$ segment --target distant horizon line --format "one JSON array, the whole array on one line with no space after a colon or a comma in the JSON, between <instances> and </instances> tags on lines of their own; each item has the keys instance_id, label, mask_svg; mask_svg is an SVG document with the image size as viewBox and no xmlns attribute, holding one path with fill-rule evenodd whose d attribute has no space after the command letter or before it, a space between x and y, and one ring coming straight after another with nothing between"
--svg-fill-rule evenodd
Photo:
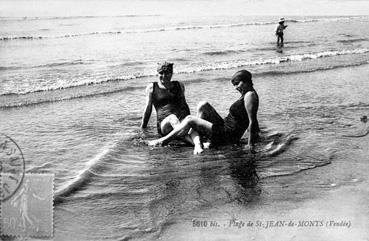
<instances>
[{"instance_id":1,"label":"distant horizon line","mask_svg":"<svg viewBox=\"0 0 369 241\"><path fill-rule=\"evenodd\" d=\"M15 18L19 19L26 18L33 18L37 19L42 18L75 18L102 17L100 18L109 17L143 17L166 16L178 16L178 14L173 15L169 14L133 14L111 15L92 15L88 14L90 15L50 15L28 16L0 16L0 18ZM201 17L206 16L233 16L260 17L264 17L268 16L273 17L277 17L281 16L288 17L361 17L368 16L369 18L369 14L327 14L299 15L295 14L291 15L285 15L281 14L277 15L273 14L256 14L252 15L244 14L227 14L205 15L199 15L195 14L197 15L190 15L193 16L197 16Z\"/></svg>"}]
</instances>

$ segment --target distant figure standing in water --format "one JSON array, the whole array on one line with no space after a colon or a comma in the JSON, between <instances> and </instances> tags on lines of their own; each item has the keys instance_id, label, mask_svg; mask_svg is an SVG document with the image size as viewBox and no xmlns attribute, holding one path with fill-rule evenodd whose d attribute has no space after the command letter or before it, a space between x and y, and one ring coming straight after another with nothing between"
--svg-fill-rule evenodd
<instances>
[{"instance_id":1,"label":"distant figure standing in water","mask_svg":"<svg viewBox=\"0 0 369 241\"><path fill-rule=\"evenodd\" d=\"M181 120L182 120L191 113L185 98L185 89L183 83L176 81L171 81L173 73L173 63L165 62L158 66L157 72L159 73L159 80L161 81L150 83L146 89L146 106L144 110L141 126L141 128L146 128L152 112L152 105L155 108L157 116L157 130L160 135L163 136L171 132L175 126L179 124ZM194 132L192 134L194 138L188 135L183 136L185 141L195 145L195 155L203 151L198 135Z\"/></svg>"},{"instance_id":2,"label":"distant figure standing in water","mask_svg":"<svg viewBox=\"0 0 369 241\"><path fill-rule=\"evenodd\" d=\"M204 137L210 140L211 144L217 146L231 144L237 144L247 129L249 133L247 148L252 152L254 152L254 146L258 136L259 126L257 118L257 114L259 105L259 98L253 86L251 73L246 70L242 70L235 73L232 78L231 81L235 89L241 93L241 97L232 104L229 110L229 114L223 119L208 102L200 102L198 106L198 112L197 116L188 116L167 135L159 139L151 141L147 144L154 146L159 145L165 145L178 136L182 136L195 131Z\"/></svg>"},{"instance_id":3,"label":"distant figure standing in water","mask_svg":"<svg viewBox=\"0 0 369 241\"><path fill-rule=\"evenodd\" d=\"M279 23L276 28L275 33L277 36L277 45L278 47L282 47L284 43L284 36L283 38L284 33L283 32L285 28L287 28L288 25L284 25L285 20L284 18L280 18Z\"/></svg>"}]
</instances>

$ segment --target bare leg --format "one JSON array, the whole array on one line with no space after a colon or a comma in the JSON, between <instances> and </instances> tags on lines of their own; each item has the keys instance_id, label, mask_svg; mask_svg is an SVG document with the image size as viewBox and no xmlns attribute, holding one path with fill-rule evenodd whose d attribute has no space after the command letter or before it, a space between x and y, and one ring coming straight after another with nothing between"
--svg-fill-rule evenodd
<instances>
[{"instance_id":1,"label":"bare leg","mask_svg":"<svg viewBox=\"0 0 369 241\"><path fill-rule=\"evenodd\" d=\"M168 135L156 140L150 141L148 144L152 146L161 145L165 145L177 137L185 135L189 133L193 136L193 140L199 143L201 143L200 139L199 134L208 138L211 138L212 132L212 128L213 124L218 124L223 123L223 119L220 116L210 104L206 102L200 102L198 106L198 117L192 116L187 116L180 124L175 126L174 128ZM196 150L193 151L196 152Z\"/></svg>"},{"instance_id":2,"label":"bare leg","mask_svg":"<svg viewBox=\"0 0 369 241\"><path fill-rule=\"evenodd\" d=\"M199 103L197 107L197 116L214 124L222 125L224 122L222 118L217 112L208 102L204 101L203 101ZM209 148L211 144L210 140L208 141L203 143L203 148L205 149Z\"/></svg>"},{"instance_id":3,"label":"bare leg","mask_svg":"<svg viewBox=\"0 0 369 241\"><path fill-rule=\"evenodd\" d=\"M209 137L211 136L211 131L212 123L204 120L200 118L193 116L187 116L179 125L175 126L173 130L167 135L159 139L151 141L148 144L152 146L161 145L165 145L175 138L184 136L184 135L188 134L191 128L195 131Z\"/></svg>"},{"instance_id":4,"label":"bare leg","mask_svg":"<svg viewBox=\"0 0 369 241\"><path fill-rule=\"evenodd\" d=\"M161 123L160 122L161 133L164 135L166 135L172 131L174 126L178 125L180 122L177 116L173 114L172 114L163 119Z\"/></svg>"},{"instance_id":5,"label":"bare leg","mask_svg":"<svg viewBox=\"0 0 369 241\"><path fill-rule=\"evenodd\" d=\"M172 114L167 117L161 122L161 130L162 134L166 135L170 133L172 131L174 127L180 124L180 122L177 116L173 114ZM199 154L204 151L203 150L201 141L199 135L196 131L191 131L190 133L185 135L183 139L190 144L195 146L194 150L194 154Z\"/></svg>"},{"instance_id":6,"label":"bare leg","mask_svg":"<svg viewBox=\"0 0 369 241\"><path fill-rule=\"evenodd\" d=\"M213 124L223 124L223 120L222 118L217 112L208 102L204 101L203 101L199 103L197 107L197 116L200 118L210 122Z\"/></svg>"},{"instance_id":7,"label":"bare leg","mask_svg":"<svg viewBox=\"0 0 369 241\"><path fill-rule=\"evenodd\" d=\"M194 146L194 153L195 155L199 154L203 152L203 144L202 144L200 136L198 132L192 129L190 131L191 140L193 140L195 148Z\"/></svg>"},{"instance_id":8,"label":"bare leg","mask_svg":"<svg viewBox=\"0 0 369 241\"><path fill-rule=\"evenodd\" d=\"M281 46L285 45L284 44L284 39L282 34L280 38L281 38Z\"/></svg>"},{"instance_id":9,"label":"bare leg","mask_svg":"<svg viewBox=\"0 0 369 241\"><path fill-rule=\"evenodd\" d=\"M173 128L179 124L180 124L180 121L176 115L172 114L168 116L161 122L161 132L164 136L170 133L173 129ZM186 135L183 137L184 141L185 141L192 145L194 145L194 143L190 135Z\"/></svg>"}]
</instances>

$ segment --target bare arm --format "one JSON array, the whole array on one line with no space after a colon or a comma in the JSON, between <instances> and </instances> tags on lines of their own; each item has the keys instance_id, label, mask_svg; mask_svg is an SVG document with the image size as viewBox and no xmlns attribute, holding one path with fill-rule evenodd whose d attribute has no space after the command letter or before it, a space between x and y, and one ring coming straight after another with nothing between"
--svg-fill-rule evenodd
<instances>
[{"instance_id":1,"label":"bare arm","mask_svg":"<svg viewBox=\"0 0 369 241\"><path fill-rule=\"evenodd\" d=\"M250 91L245 95L244 100L245 107L248 115L249 121L248 131L249 130L248 146L253 150L256 140L258 133L258 125L257 114L259 102L257 94L253 91Z\"/></svg>"},{"instance_id":2,"label":"bare arm","mask_svg":"<svg viewBox=\"0 0 369 241\"><path fill-rule=\"evenodd\" d=\"M149 84L146 89L146 105L144 110L143 115L141 126L141 128L146 128L152 112L152 98L153 88L153 84Z\"/></svg>"}]
</instances>

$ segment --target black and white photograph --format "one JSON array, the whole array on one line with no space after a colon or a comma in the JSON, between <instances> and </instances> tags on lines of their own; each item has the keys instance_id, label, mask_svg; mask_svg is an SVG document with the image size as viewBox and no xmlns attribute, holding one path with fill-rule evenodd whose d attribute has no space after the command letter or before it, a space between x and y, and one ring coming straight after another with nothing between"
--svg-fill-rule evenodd
<instances>
[{"instance_id":1,"label":"black and white photograph","mask_svg":"<svg viewBox=\"0 0 369 241\"><path fill-rule=\"evenodd\" d=\"M0 240L111 241L269 241L369 241L369 1L363 0L53 0L0 0Z\"/></svg>"}]
</instances>

